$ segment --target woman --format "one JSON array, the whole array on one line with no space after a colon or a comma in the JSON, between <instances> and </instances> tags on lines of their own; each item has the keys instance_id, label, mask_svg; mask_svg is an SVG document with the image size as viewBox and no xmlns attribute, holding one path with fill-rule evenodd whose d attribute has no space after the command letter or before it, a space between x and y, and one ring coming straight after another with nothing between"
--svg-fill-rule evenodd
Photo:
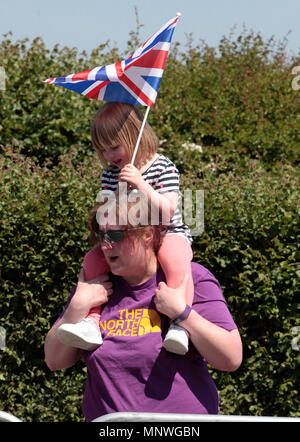
<instances>
[{"instance_id":1,"label":"woman","mask_svg":"<svg viewBox=\"0 0 300 442\"><path fill-rule=\"evenodd\" d=\"M104 414L123 411L167 413L218 414L218 393L207 368L206 361L219 370L233 371L239 367L242 357L242 347L239 333L226 305L219 283L209 271L199 264L192 263L192 273L195 290L192 310L187 306L184 299L187 277L177 289L167 287L164 276L158 264L156 253L159 247L160 237L160 226L143 226L129 221L131 209L135 203L122 204L115 201L117 222L109 225L104 214L98 216L105 204L98 209L97 220L101 219L100 227L96 221L95 211L92 225L100 241L100 245L111 271L110 277L103 275L91 281L84 281L81 270L77 287L70 296L65 310L48 333L45 344L46 362L51 371L70 367L82 357L87 365L87 381L83 401L83 410L86 420L90 421ZM92 307L102 305L100 325L104 343L92 353L63 345L57 337L57 328L64 323L75 323L84 318ZM161 346L168 328L170 319L188 331L192 345L187 354L182 356L169 353Z\"/></svg>"}]
</instances>

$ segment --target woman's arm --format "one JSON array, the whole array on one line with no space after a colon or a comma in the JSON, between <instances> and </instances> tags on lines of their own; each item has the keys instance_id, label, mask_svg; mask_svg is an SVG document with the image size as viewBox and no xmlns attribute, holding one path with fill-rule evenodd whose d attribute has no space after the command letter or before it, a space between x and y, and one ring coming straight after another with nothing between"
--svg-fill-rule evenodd
<instances>
[{"instance_id":1,"label":"woman's arm","mask_svg":"<svg viewBox=\"0 0 300 442\"><path fill-rule=\"evenodd\" d=\"M205 360L218 370L230 371L234 371L240 366L242 359L242 344L238 330L234 329L229 331L209 321L200 315L193 309L185 321L180 322L180 326L184 328L189 332L191 340L195 347ZM156 291L155 302L157 309L162 313L166 315L171 319L174 319L182 313L186 306L184 298L185 289L187 281L187 276L179 288L173 289L169 288L164 282L159 282L159 287Z\"/></svg>"},{"instance_id":2,"label":"woman's arm","mask_svg":"<svg viewBox=\"0 0 300 442\"><path fill-rule=\"evenodd\" d=\"M212 323L201 316L193 309L188 317L188 318L180 323L180 326L184 328L189 332L191 340L198 351L205 359L209 363L216 369L226 371L235 371L240 365L242 361L242 345L240 336L238 330L234 329L229 331Z\"/></svg>"},{"instance_id":3,"label":"woman's arm","mask_svg":"<svg viewBox=\"0 0 300 442\"><path fill-rule=\"evenodd\" d=\"M57 331L58 327L64 323L68 323L67 315L64 315L50 330L47 335L45 341L44 347L45 357L45 361L49 369L52 371L63 369L73 366L80 358L82 353L82 350L62 344L57 337Z\"/></svg>"},{"instance_id":4,"label":"woman's arm","mask_svg":"<svg viewBox=\"0 0 300 442\"><path fill-rule=\"evenodd\" d=\"M44 347L46 363L50 370L57 370L67 368L75 364L80 359L82 352L81 350L73 347L67 346L61 343L57 336L57 328L64 323L75 323L86 317L91 308L102 305L108 301L108 297L112 292L112 284L109 280L107 275L102 275L90 281L84 281L83 270L81 270L76 290L71 300L62 317L54 325L47 334Z\"/></svg>"}]
</instances>

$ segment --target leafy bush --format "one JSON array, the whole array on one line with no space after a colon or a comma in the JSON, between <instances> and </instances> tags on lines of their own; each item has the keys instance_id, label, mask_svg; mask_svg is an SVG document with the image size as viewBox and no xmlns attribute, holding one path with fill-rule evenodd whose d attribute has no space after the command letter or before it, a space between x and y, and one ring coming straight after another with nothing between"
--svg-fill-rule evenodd
<instances>
[{"instance_id":1,"label":"leafy bush","mask_svg":"<svg viewBox=\"0 0 300 442\"><path fill-rule=\"evenodd\" d=\"M252 161L248 171L236 169L233 173L218 175L217 169L206 174L203 183L205 194L205 229L203 235L196 239L194 247L196 261L200 262L212 270L222 284L227 301L241 332L244 351L244 363L237 373L226 376L219 373L214 374L218 385L222 385L221 378L227 379L221 393L223 413L230 414L278 415L283 416L299 414L299 399L297 367L300 361L299 355L292 347L292 329L299 324L299 304L297 300L299 289L299 254L298 249L299 237L298 172L289 165L283 167L269 174L265 173L258 161Z\"/></svg>"},{"instance_id":2,"label":"leafy bush","mask_svg":"<svg viewBox=\"0 0 300 442\"><path fill-rule=\"evenodd\" d=\"M8 37L2 41L0 48L0 65L4 67L6 76L6 91L1 91L0 114L0 143L4 145L14 145L21 148L21 152L37 161L41 164L50 157L57 163L59 156L68 152L73 145L78 151L87 155L93 154L89 135L90 123L100 104L76 94L55 86L43 83L47 78L64 75L86 69L90 67L112 62L111 57L116 56L115 51L105 56L104 51L107 45L101 45L93 51L88 59L85 53L79 55L76 48L59 48L58 44L50 53L40 38L36 38L29 47L27 39L13 43ZM83 161L85 155L80 155L77 160Z\"/></svg>"},{"instance_id":3,"label":"leafy bush","mask_svg":"<svg viewBox=\"0 0 300 442\"><path fill-rule=\"evenodd\" d=\"M265 43L261 37L245 31L235 40L224 37L216 50L203 43L197 47L190 46L185 53L170 58L159 95L158 104L154 109L153 122L161 138L193 142L206 146L220 147L223 155L236 153L261 159L268 164L284 159L294 161L299 160L299 106L300 94L295 93L291 86L292 77L291 73L293 64L300 64L299 59L289 59L284 50L284 43L276 44L272 39Z\"/></svg>"},{"instance_id":4,"label":"leafy bush","mask_svg":"<svg viewBox=\"0 0 300 442\"><path fill-rule=\"evenodd\" d=\"M1 223L1 285L0 306L1 312L0 325L7 331L6 348L0 352L1 364L0 376L1 390L0 408L9 411L28 420L55 420L76 419L80 413L80 397L84 375L83 366L76 368L71 376L49 372L44 362L43 347L45 336L50 327L65 304L67 295L76 283L83 257L88 249L87 212L94 205L95 195L99 189L99 169L93 165L75 171L70 157L62 157L58 165L50 169L36 165L33 161L9 150L1 157L0 170L2 197L0 203Z\"/></svg>"}]
</instances>

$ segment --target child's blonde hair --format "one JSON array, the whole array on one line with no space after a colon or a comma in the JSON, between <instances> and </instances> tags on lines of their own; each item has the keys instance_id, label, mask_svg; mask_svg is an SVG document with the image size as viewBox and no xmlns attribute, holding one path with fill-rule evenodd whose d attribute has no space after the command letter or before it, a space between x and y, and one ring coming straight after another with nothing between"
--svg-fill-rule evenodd
<instances>
[{"instance_id":1,"label":"child's blonde hair","mask_svg":"<svg viewBox=\"0 0 300 442\"><path fill-rule=\"evenodd\" d=\"M104 106L100 108L93 121L91 128L91 135L92 141L101 162L105 168L108 164L103 155L104 150L109 147L120 145L127 149L130 159L132 157L143 119L143 115L137 107L130 104L115 102L107 102ZM135 164L137 167L141 166L147 161L152 158L157 151L158 145L158 139L150 125L147 123L145 125L136 157Z\"/></svg>"}]
</instances>

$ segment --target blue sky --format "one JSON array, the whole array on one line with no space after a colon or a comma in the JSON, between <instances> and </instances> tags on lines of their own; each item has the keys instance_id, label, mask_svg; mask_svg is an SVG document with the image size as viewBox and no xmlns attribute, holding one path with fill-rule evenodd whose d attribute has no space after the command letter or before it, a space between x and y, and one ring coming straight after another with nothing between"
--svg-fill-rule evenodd
<instances>
[{"instance_id":1,"label":"blue sky","mask_svg":"<svg viewBox=\"0 0 300 442\"><path fill-rule=\"evenodd\" d=\"M98 45L108 40L115 42L120 50L124 50L129 36L129 31L136 29L135 6L138 10L140 23L144 25L140 32L140 40L145 40L178 12L183 13L177 27L172 41L179 41L183 46L186 42L186 35L192 31L195 43L202 39L211 46L217 46L223 35L229 36L230 30L236 25L236 36L243 29L243 25L260 33L266 40L273 35L277 41L283 39L289 33L287 50L295 54L300 53L300 27L299 23L300 9L300 0L294 0L147 0L85 0L2 0L0 4L0 32L1 36L9 31L13 31L13 40L27 37L31 40L38 36L42 37L47 47L51 48L57 43L89 52Z\"/></svg>"}]
</instances>

